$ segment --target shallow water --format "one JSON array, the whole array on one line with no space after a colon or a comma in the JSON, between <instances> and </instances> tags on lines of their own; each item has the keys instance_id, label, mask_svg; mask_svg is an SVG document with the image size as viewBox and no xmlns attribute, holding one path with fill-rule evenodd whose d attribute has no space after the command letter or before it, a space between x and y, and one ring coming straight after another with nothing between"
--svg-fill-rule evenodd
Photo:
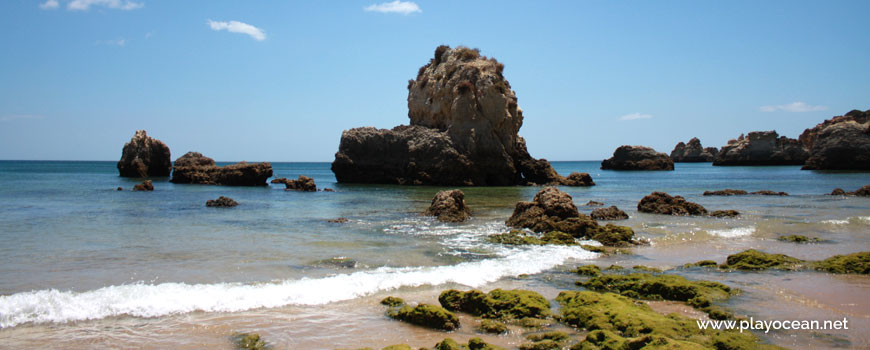
<instances>
[{"instance_id":1,"label":"shallow water","mask_svg":"<svg viewBox=\"0 0 870 350\"><path fill-rule=\"evenodd\" d=\"M337 192L285 192L282 186L247 188L170 184L165 177L154 179L156 191L145 193L128 191L138 180L119 178L113 162L0 162L0 348L39 345L50 348L114 347L125 348L231 348L229 338L234 332L257 331L278 348L375 347L398 343L429 347L446 335L387 320L377 300L389 294L420 302L435 302L438 292L449 287L490 289L498 287L531 288L553 298L560 289L576 289L569 269L581 263L644 265L668 268L703 259L723 261L726 256L751 247L810 260L870 249L870 199L824 195L837 186L851 191L870 182L869 174L800 171L798 167L713 167L709 164L677 164L674 172L623 172L598 170L598 162L554 162L554 167L564 175L577 170L591 173L598 186L587 188L565 188L583 213L593 210L583 203L593 199L625 210L632 218L618 224L631 226L652 245L631 249L631 253L604 257L572 247L509 248L484 242L485 235L506 231L503 224L517 201L531 199L539 187L463 188L474 219L462 224L443 224L419 215L440 188L336 184L328 163L273 163L276 177L312 176L320 187L334 188ZM847 317L855 328L847 331L798 331L761 334L766 341L793 348L870 348L870 304L866 300L870 280L863 276L836 276L820 273L725 273L695 269L674 271L691 278L717 280L745 291L725 304L737 313L767 319L834 319ZM654 190L681 195L710 209L736 209L743 215L733 219L672 217L636 213L637 201ZM790 196L704 197L704 190L728 189L786 191ZM825 239L825 243L801 245L776 241L777 235L802 234ZM204 202L222 195L234 198L241 204L233 209L205 208ZM485 337L490 342L515 347L522 339L516 335ZM478 335L468 327L448 336L463 340ZM346 256L356 264L331 264L323 260ZM338 216L350 219L345 225L326 222Z\"/></svg>"}]
</instances>

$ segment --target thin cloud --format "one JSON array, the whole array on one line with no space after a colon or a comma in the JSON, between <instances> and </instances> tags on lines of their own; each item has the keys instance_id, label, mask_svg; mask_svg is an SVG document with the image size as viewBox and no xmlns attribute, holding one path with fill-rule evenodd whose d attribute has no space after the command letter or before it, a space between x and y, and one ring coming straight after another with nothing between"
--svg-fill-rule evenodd
<instances>
[{"instance_id":1,"label":"thin cloud","mask_svg":"<svg viewBox=\"0 0 870 350\"><path fill-rule=\"evenodd\" d=\"M49 10L57 9L59 6L59 2L56 0L48 0L44 2L39 4L40 9Z\"/></svg>"},{"instance_id":2,"label":"thin cloud","mask_svg":"<svg viewBox=\"0 0 870 350\"><path fill-rule=\"evenodd\" d=\"M4 116L0 116L0 122L8 122L16 120L33 120L44 119L44 116L38 115L6 115Z\"/></svg>"},{"instance_id":3,"label":"thin cloud","mask_svg":"<svg viewBox=\"0 0 870 350\"><path fill-rule=\"evenodd\" d=\"M140 2L136 2L128 0L74 0L68 3L67 8L69 10L75 10L82 11L89 10L93 6L101 6L113 9L126 10L132 10L144 7L144 4Z\"/></svg>"},{"instance_id":4,"label":"thin cloud","mask_svg":"<svg viewBox=\"0 0 870 350\"><path fill-rule=\"evenodd\" d=\"M212 30L217 31L226 30L230 32L237 33L246 34L258 41L262 41L265 40L266 36L263 30L252 25L237 21L231 21L227 22L208 20L208 24Z\"/></svg>"},{"instance_id":5,"label":"thin cloud","mask_svg":"<svg viewBox=\"0 0 870 350\"><path fill-rule=\"evenodd\" d=\"M115 46L124 47L126 44L126 39L122 38L114 40L100 40L95 43L98 45L102 45Z\"/></svg>"},{"instance_id":6,"label":"thin cloud","mask_svg":"<svg viewBox=\"0 0 870 350\"><path fill-rule=\"evenodd\" d=\"M632 113L630 114L624 115L618 118L621 120L632 120L645 119L649 119L653 118L653 116L649 114L636 113Z\"/></svg>"},{"instance_id":7,"label":"thin cloud","mask_svg":"<svg viewBox=\"0 0 870 350\"><path fill-rule=\"evenodd\" d=\"M810 105L804 102L797 101L792 103L781 105L770 105L759 107L759 110L763 112L773 112L777 111L796 112L804 112L823 111L828 109L828 106L818 105Z\"/></svg>"},{"instance_id":8,"label":"thin cloud","mask_svg":"<svg viewBox=\"0 0 870 350\"><path fill-rule=\"evenodd\" d=\"M416 3L408 1L404 1L394 0L396 1L382 3L378 4L373 4L364 8L364 11L369 12L392 13L396 13L404 15L408 15L412 13L419 12L423 12L420 8Z\"/></svg>"}]
</instances>

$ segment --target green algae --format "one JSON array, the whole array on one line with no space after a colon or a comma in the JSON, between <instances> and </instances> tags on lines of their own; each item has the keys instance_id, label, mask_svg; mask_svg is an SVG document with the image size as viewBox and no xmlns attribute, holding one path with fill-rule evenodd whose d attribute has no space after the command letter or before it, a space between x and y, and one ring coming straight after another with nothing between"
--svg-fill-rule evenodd
<instances>
[{"instance_id":1,"label":"green algae","mask_svg":"<svg viewBox=\"0 0 870 350\"><path fill-rule=\"evenodd\" d=\"M563 232L557 231L552 231L545 234L541 237L541 241L545 244L564 245L575 245L577 244L573 236L569 234Z\"/></svg>"},{"instance_id":2,"label":"green algae","mask_svg":"<svg viewBox=\"0 0 870 350\"><path fill-rule=\"evenodd\" d=\"M619 265L612 264L606 269L609 270L622 270L625 268Z\"/></svg>"},{"instance_id":3,"label":"green algae","mask_svg":"<svg viewBox=\"0 0 870 350\"><path fill-rule=\"evenodd\" d=\"M441 305L448 310L466 312L473 315L488 318L511 319L518 319L526 317L546 317L551 315L549 301L536 292L524 290L510 290L494 289L487 294L477 290L473 290L466 292L451 289L441 293L438 299Z\"/></svg>"},{"instance_id":4,"label":"green algae","mask_svg":"<svg viewBox=\"0 0 870 350\"><path fill-rule=\"evenodd\" d=\"M784 236L777 237L777 240L786 242L799 243L818 243L822 241L818 238L813 237L809 237L802 235L788 235Z\"/></svg>"},{"instance_id":5,"label":"green algae","mask_svg":"<svg viewBox=\"0 0 870 350\"><path fill-rule=\"evenodd\" d=\"M715 268L718 267L718 263L714 261L710 260L702 260L697 262L684 264L682 267L684 268L701 267L711 267Z\"/></svg>"},{"instance_id":6,"label":"green algae","mask_svg":"<svg viewBox=\"0 0 870 350\"><path fill-rule=\"evenodd\" d=\"M397 307L405 304L405 302L402 298L390 296L388 296L380 301L380 304L392 307Z\"/></svg>"},{"instance_id":7,"label":"green algae","mask_svg":"<svg viewBox=\"0 0 870 350\"><path fill-rule=\"evenodd\" d=\"M521 327L528 328L542 328L547 326L552 323L548 320L530 317L519 319L518 323Z\"/></svg>"},{"instance_id":8,"label":"green algae","mask_svg":"<svg viewBox=\"0 0 870 350\"><path fill-rule=\"evenodd\" d=\"M503 323L495 320L487 319L483 319L480 324L478 328L481 332L488 333L499 334L508 332L508 327Z\"/></svg>"},{"instance_id":9,"label":"green algae","mask_svg":"<svg viewBox=\"0 0 870 350\"><path fill-rule=\"evenodd\" d=\"M413 350L409 345L405 344L399 344L397 345L391 345L383 348L380 350Z\"/></svg>"},{"instance_id":10,"label":"green algae","mask_svg":"<svg viewBox=\"0 0 870 350\"><path fill-rule=\"evenodd\" d=\"M606 254L607 250L603 247L595 246L584 244L585 245L581 245L581 248L585 250L593 252Z\"/></svg>"},{"instance_id":11,"label":"green algae","mask_svg":"<svg viewBox=\"0 0 870 350\"><path fill-rule=\"evenodd\" d=\"M544 340L536 342L530 343L526 343L522 344L519 348L521 350L559 350L563 348L562 343L551 340Z\"/></svg>"},{"instance_id":12,"label":"green algae","mask_svg":"<svg viewBox=\"0 0 870 350\"><path fill-rule=\"evenodd\" d=\"M235 344L238 349L251 350L261 350L270 348L261 338L258 333L242 333L234 336L233 339Z\"/></svg>"},{"instance_id":13,"label":"green algae","mask_svg":"<svg viewBox=\"0 0 870 350\"><path fill-rule=\"evenodd\" d=\"M573 236L564 232L556 231L549 232L539 237L531 235L519 230L511 230L510 232L491 235L487 237L487 242L510 245L545 245L549 244L554 245L575 245L577 244Z\"/></svg>"},{"instance_id":14,"label":"green algae","mask_svg":"<svg viewBox=\"0 0 870 350\"><path fill-rule=\"evenodd\" d=\"M559 331L552 331L544 333L537 334L533 334L526 337L529 340L533 342L538 342L544 340L550 340L558 342L566 341L570 339L567 333Z\"/></svg>"},{"instance_id":15,"label":"green algae","mask_svg":"<svg viewBox=\"0 0 870 350\"><path fill-rule=\"evenodd\" d=\"M424 304L420 304L415 307L406 305L399 309L390 311L387 316L402 321L430 328L444 330L453 330L459 328L459 319L451 312L439 306Z\"/></svg>"},{"instance_id":16,"label":"green algae","mask_svg":"<svg viewBox=\"0 0 870 350\"><path fill-rule=\"evenodd\" d=\"M497 346L491 345L485 342L480 338L475 337L469 340L468 345L468 350L505 350L502 348Z\"/></svg>"},{"instance_id":17,"label":"green algae","mask_svg":"<svg viewBox=\"0 0 870 350\"><path fill-rule=\"evenodd\" d=\"M815 269L832 273L843 274L870 274L870 252L860 252L846 255L837 255L813 264Z\"/></svg>"},{"instance_id":18,"label":"green algae","mask_svg":"<svg viewBox=\"0 0 870 350\"><path fill-rule=\"evenodd\" d=\"M563 291L556 299L562 306L560 320L569 325L591 331L586 339L572 348L586 350L618 349L622 350L633 349L668 349L675 348L698 349L781 349L778 347L759 343L758 338L749 332L725 331L699 328L695 320L676 314L664 315L654 311L646 304L617 294L586 291Z\"/></svg>"},{"instance_id":19,"label":"green algae","mask_svg":"<svg viewBox=\"0 0 870 350\"><path fill-rule=\"evenodd\" d=\"M730 255L726 258L726 263L719 266L724 269L745 270L755 271L768 269L787 270L796 270L802 267L804 261L796 258L781 254L775 254L767 253L752 249L750 249L736 254Z\"/></svg>"},{"instance_id":20,"label":"green algae","mask_svg":"<svg viewBox=\"0 0 870 350\"><path fill-rule=\"evenodd\" d=\"M638 271L644 271L657 273L661 273L662 271L661 269L642 265L636 265L631 268Z\"/></svg>"},{"instance_id":21,"label":"green algae","mask_svg":"<svg viewBox=\"0 0 870 350\"><path fill-rule=\"evenodd\" d=\"M467 345L461 344L451 338L446 338L434 346L434 350L503 350L505 349L486 343L481 339L476 337L471 339L470 339Z\"/></svg>"},{"instance_id":22,"label":"green algae","mask_svg":"<svg viewBox=\"0 0 870 350\"><path fill-rule=\"evenodd\" d=\"M607 224L604 226L598 226L587 231L587 236L592 239L597 241L606 246L627 246L635 243L632 239L634 232L630 227Z\"/></svg>"},{"instance_id":23,"label":"green algae","mask_svg":"<svg viewBox=\"0 0 870 350\"><path fill-rule=\"evenodd\" d=\"M597 276L601 274L601 268L596 265L584 265L576 268L573 272L583 276Z\"/></svg>"}]
</instances>

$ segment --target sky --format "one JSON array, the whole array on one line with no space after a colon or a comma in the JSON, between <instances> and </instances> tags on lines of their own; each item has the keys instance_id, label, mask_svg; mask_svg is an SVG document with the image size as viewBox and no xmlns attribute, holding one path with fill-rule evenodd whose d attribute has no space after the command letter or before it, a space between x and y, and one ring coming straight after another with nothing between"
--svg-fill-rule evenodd
<instances>
[{"instance_id":1,"label":"sky","mask_svg":"<svg viewBox=\"0 0 870 350\"><path fill-rule=\"evenodd\" d=\"M364 126L387 128L407 123L407 84L440 44L470 46L505 64L504 73L518 97L525 119L521 132L532 156L552 160L601 160L622 144L646 145L668 154L677 142L699 136L704 146L720 146L744 132L770 129L792 138L823 120L855 109L870 110L870 34L863 19L870 11L870 1L668 1L385 1L381 0L299 1L6 0L0 2L0 159L69 160L116 160L137 128L170 146L173 159L194 150L220 161L333 161L342 130Z\"/></svg>"}]
</instances>

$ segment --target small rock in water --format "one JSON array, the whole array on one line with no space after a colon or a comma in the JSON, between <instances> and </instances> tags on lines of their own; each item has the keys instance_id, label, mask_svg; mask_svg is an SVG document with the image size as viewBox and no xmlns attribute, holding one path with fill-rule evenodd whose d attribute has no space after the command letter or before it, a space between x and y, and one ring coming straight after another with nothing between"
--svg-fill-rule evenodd
<instances>
[{"instance_id":1,"label":"small rock in water","mask_svg":"<svg viewBox=\"0 0 870 350\"><path fill-rule=\"evenodd\" d=\"M154 189L153 185L151 180L146 180L140 184L138 184L133 187L133 191L153 191Z\"/></svg>"},{"instance_id":2,"label":"small rock in water","mask_svg":"<svg viewBox=\"0 0 870 350\"><path fill-rule=\"evenodd\" d=\"M116 188L116 191L122 191L123 189L123 188L119 186L119 187Z\"/></svg>"},{"instance_id":3,"label":"small rock in water","mask_svg":"<svg viewBox=\"0 0 870 350\"><path fill-rule=\"evenodd\" d=\"M448 222L460 222L468 219L470 211L464 201L464 193L460 190L446 190L444 191L439 191L433 198L429 208L422 214L429 216L436 216L438 220Z\"/></svg>"},{"instance_id":4,"label":"small rock in water","mask_svg":"<svg viewBox=\"0 0 870 350\"><path fill-rule=\"evenodd\" d=\"M663 192L654 192L646 196L638 203L638 211L647 213L671 215L702 215L707 214L707 210L702 206L696 203L686 201L682 196L672 196Z\"/></svg>"},{"instance_id":5,"label":"small rock in water","mask_svg":"<svg viewBox=\"0 0 870 350\"><path fill-rule=\"evenodd\" d=\"M314 262L313 265L318 266L332 267L339 268L356 268L358 264L356 260L346 257L332 257L334 258L325 259Z\"/></svg>"},{"instance_id":6,"label":"small rock in water","mask_svg":"<svg viewBox=\"0 0 870 350\"><path fill-rule=\"evenodd\" d=\"M623 211L619 209L615 206L612 206L608 208L600 208L593 210L590 214L591 217L597 220L624 220L630 217Z\"/></svg>"},{"instance_id":7,"label":"small rock in water","mask_svg":"<svg viewBox=\"0 0 870 350\"><path fill-rule=\"evenodd\" d=\"M323 192L336 192L333 189L329 188L325 188L324 187Z\"/></svg>"},{"instance_id":8,"label":"small rock in water","mask_svg":"<svg viewBox=\"0 0 870 350\"><path fill-rule=\"evenodd\" d=\"M347 223L349 220L347 218L343 217L338 217L340 218L331 219L327 220L327 222L332 223Z\"/></svg>"},{"instance_id":9,"label":"small rock in water","mask_svg":"<svg viewBox=\"0 0 870 350\"><path fill-rule=\"evenodd\" d=\"M218 199L214 200L209 200L206 202L206 206L209 207L234 207L238 205L236 201L231 198L223 196L220 196Z\"/></svg>"},{"instance_id":10,"label":"small rock in water","mask_svg":"<svg viewBox=\"0 0 870 350\"><path fill-rule=\"evenodd\" d=\"M604 203L596 201L590 200L584 205L587 206L603 206L604 204Z\"/></svg>"},{"instance_id":11,"label":"small rock in water","mask_svg":"<svg viewBox=\"0 0 870 350\"><path fill-rule=\"evenodd\" d=\"M739 215L739 212L738 212L734 210L717 210L710 213L710 216L717 217L734 217Z\"/></svg>"},{"instance_id":12,"label":"small rock in water","mask_svg":"<svg viewBox=\"0 0 870 350\"><path fill-rule=\"evenodd\" d=\"M313 192L317 191L315 182L312 178L302 175L300 175L297 180L289 180L285 179L284 183L287 191L291 191L291 190L307 192Z\"/></svg>"}]
</instances>

